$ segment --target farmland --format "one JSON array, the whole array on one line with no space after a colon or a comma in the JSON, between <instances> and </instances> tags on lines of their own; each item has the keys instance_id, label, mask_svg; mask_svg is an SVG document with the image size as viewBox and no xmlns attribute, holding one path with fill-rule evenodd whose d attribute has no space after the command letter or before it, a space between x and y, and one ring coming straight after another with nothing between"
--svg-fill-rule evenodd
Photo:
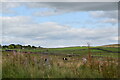
<instances>
[{"instance_id":1,"label":"farmland","mask_svg":"<svg viewBox=\"0 0 120 80\"><path fill-rule=\"evenodd\" d=\"M8 49L10 50L4 49L2 51L2 77L5 78L118 78L118 53L119 55L118 47L90 47L88 50L88 47L68 47L64 48L46 48L28 49ZM87 62L83 61L83 58L87 59ZM88 54L91 53L90 58L89 58ZM62 59L65 58L66 60Z\"/></svg>"}]
</instances>

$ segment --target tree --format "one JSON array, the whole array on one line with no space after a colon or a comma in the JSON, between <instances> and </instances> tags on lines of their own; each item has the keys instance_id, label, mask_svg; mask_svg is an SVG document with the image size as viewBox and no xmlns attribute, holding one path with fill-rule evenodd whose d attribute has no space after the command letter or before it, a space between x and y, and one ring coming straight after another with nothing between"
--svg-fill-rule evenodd
<instances>
[{"instance_id":1,"label":"tree","mask_svg":"<svg viewBox=\"0 0 120 80\"><path fill-rule=\"evenodd\" d=\"M7 49L8 47L9 46L6 45L2 46L2 48Z\"/></svg>"},{"instance_id":2,"label":"tree","mask_svg":"<svg viewBox=\"0 0 120 80\"><path fill-rule=\"evenodd\" d=\"M16 45L15 46L16 49L21 49L22 47L22 45L18 44Z\"/></svg>"},{"instance_id":3,"label":"tree","mask_svg":"<svg viewBox=\"0 0 120 80\"><path fill-rule=\"evenodd\" d=\"M37 48L34 46L32 46L32 48Z\"/></svg>"},{"instance_id":4,"label":"tree","mask_svg":"<svg viewBox=\"0 0 120 80\"><path fill-rule=\"evenodd\" d=\"M38 48L42 48L40 45Z\"/></svg>"},{"instance_id":5,"label":"tree","mask_svg":"<svg viewBox=\"0 0 120 80\"><path fill-rule=\"evenodd\" d=\"M10 49L14 49L15 47L15 45L13 44L11 44L7 47Z\"/></svg>"},{"instance_id":6,"label":"tree","mask_svg":"<svg viewBox=\"0 0 120 80\"><path fill-rule=\"evenodd\" d=\"M27 46L22 46L22 49L25 49L26 47Z\"/></svg>"},{"instance_id":7,"label":"tree","mask_svg":"<svg viewBox=\"0 0 120 80\"><path fill-rule=\"evenodd\" d=\"M31 45L26 46L29 50L31 47Z\"/></svg>"}]
</instances>

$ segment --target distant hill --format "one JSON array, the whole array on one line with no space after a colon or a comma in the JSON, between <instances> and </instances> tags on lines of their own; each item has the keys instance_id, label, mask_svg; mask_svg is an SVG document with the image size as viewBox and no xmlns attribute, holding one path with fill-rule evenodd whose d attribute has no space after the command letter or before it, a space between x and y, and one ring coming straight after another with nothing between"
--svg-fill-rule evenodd
<instances>
[{"instance_id":1,"label":"distant hill","mask_svg":"<svg viewBox=\"0 0 120 80\"><path fill-rule=\"evenodd\" d=\"M120 47L120 44L110 44L108 45L104 45L100 47Z\"/></svg>"}]
</instances>

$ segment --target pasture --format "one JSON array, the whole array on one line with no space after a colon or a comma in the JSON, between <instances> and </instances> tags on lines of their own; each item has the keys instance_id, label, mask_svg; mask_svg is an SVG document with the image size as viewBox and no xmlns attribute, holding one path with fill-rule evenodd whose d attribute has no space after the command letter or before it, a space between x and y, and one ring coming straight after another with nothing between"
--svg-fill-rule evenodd
<instances>
[{"instance_id":1,"label":"pasture","mask_svg":"<svg viewBox=\"0 0 120 80\"><path fill-rule=\"evenodd\" d=\"M3 48L2 55L2 77L5 78L118 78L118 48L114 48L94 47L90 47L91 58L88 57L88 48L86 47L70 47L66 48L50 48L32 49L11 49L8 51L7 51L4 49ZM84 58L88 61L84 61L83 59ZM67 59L64 59L65 58Z\"/></svg>"}]
</instances>

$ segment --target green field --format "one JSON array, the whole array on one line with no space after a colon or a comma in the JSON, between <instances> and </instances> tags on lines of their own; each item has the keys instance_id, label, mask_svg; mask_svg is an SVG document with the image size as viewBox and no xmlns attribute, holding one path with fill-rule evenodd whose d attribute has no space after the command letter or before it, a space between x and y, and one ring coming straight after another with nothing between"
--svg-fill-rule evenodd
<instances>
[{"instance_id":1,"label":"green field","mask_svg":"<svg viewBox=\"0 0 120 80\"><path fill-rule=\"evenodd\" d=\"M58 54L77 54L81 56L83 55L84 56L88 54L88 48L86 47L68 47L64 48L48 48L34 49L8 49L11 50L17 50L19 52L37 52L35 53L39 52L37 53L43 53ZM105 48L101 47L92 47L91 46L90 51L93 56L105 56L114 57L118 57L118 51L119 53L118 48L114 48L104 47ZM94 49L91 48L95 48L104 49L104 50L100 50ZM105 50L112 51L112 52L103 51ZM3 51L5 50L4 48Z\"/></svg>"},{"instance_id":2,"label":"green field","mask_svg":"<svg viewBox=\"0 0 120 80\"><path fill-rule=\"evenodd\" d=\"M87 47L68 47L64 48L49 48L31 49L8 49L11 50L15 50L18 52L10 51L4 51L7 49L3 49L2 52L2 61L3 59L2 66L2 71L3 69L2 76L4 78L118 78L118 48L99 47L90 47L91 59L91 61L88 57L89 52ZM87 60L86 64L85 62L84 64L82 59L84 56ZM63 60L63 58L67 58L67 60ZM45 61L46 58L49 61Z\"/></svg>"}]
</instances>

